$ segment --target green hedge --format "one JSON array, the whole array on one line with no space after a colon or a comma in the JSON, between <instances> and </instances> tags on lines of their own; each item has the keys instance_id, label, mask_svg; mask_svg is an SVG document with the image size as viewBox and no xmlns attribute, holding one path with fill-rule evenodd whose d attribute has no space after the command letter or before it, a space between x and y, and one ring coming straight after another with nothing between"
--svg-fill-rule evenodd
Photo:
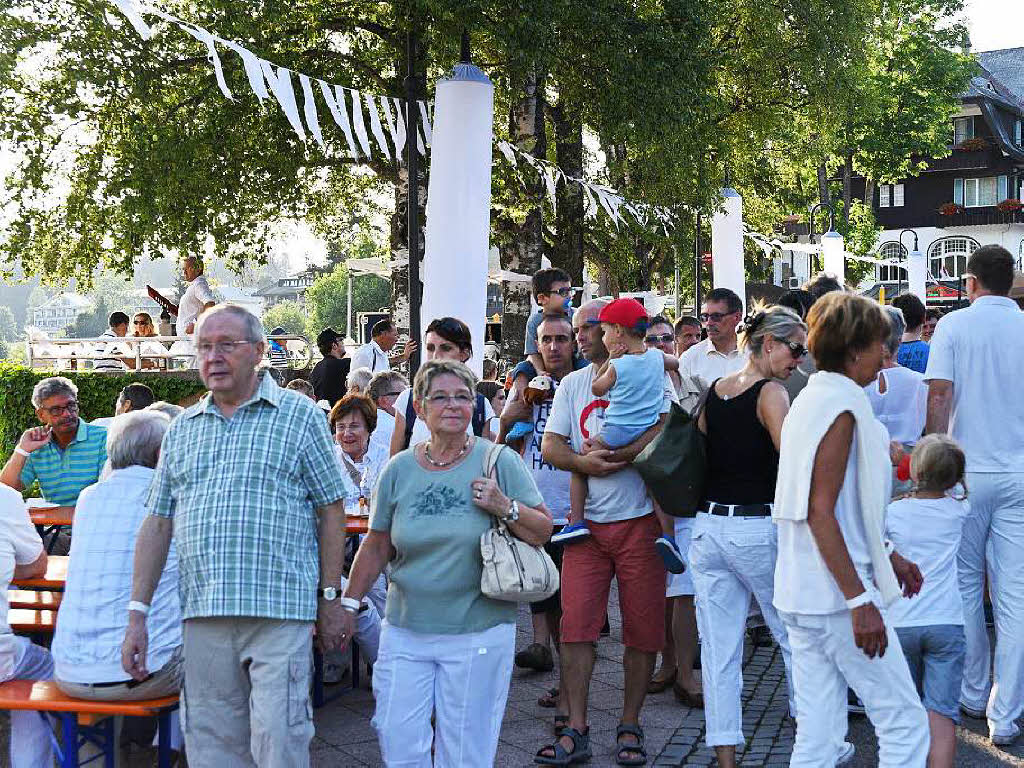
<instances>
[{"instance_id":1,"label":"green hedge","mask_svg":"<svg viewBox=\"0 0 1024 768\"><path fill-rule=\"evenodd\" d=\"M72 380L79 388L79 398L81 416L87 420L113 415L114 404L119 393L126 385L137 382L149 386L158 400L179 403L206 391L196 372L182 372L166 373L150 372L117 374L69 371L57 372L32 369L13 363L0 361L0 452L5 462L23 431L39 424L31 400L32 389L39 380L56 375L62 375Z\"/></svg>"}]
</instances>

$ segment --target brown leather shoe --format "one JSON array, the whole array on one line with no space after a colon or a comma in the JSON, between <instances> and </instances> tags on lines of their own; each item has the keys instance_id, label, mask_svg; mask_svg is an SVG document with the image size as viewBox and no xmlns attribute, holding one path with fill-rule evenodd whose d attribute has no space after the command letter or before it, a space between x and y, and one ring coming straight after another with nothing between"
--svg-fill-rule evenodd
<instances>
[{"instance_id":1,"label":"brown leather shoe","mask_svg":"<svg viewBox=\"0 0 1024 768\"><path fill-rule=\"evenodd\" d=\"M704 700L702 692L692 693L677 683L673 683L673 692L678 702L686 706L693 708L700 709L704 709Z\"/></svg>"}]
</instances>

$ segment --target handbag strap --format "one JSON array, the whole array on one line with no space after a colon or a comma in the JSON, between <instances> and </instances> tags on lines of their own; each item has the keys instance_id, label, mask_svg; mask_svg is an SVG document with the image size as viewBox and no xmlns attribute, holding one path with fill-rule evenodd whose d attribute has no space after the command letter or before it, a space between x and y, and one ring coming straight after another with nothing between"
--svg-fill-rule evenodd
<instances>
[{"instance_id":1,"label":"handbag strap","mask_svg":"<svg viewBox=\"0 0 1024 768\"><path fill-rule=\"evenodd\" d=\"M484 459L483 473L484 477L493 479L501 485L498 477L497 464L501 452L506 446L501 443L492 443L485 452ZM507 529L506 523L498 518L492 515L492 527L495 527L503 531Z\"/></svg>"}]
</instances>

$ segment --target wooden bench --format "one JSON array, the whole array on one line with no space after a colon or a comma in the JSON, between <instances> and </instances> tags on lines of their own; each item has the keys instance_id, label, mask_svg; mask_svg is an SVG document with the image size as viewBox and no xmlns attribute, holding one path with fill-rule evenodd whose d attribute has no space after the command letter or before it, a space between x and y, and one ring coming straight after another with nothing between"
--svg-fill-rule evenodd
<instances>
[{"instance_id":1,"label":"wooden bench","mask_svg":"<svg viewBox=\"0 0 1024 768\"><path fill-rule=\"evenodd\" d=\"M51 634L55 631L57 612L49 610L11 608L8 612L8 622L13 632L32 635Z\"/></svg>"},{"instance_id":2,"label":"wooden bench","mask_svg":"<svg viewBox=\"0 0 1024 768\"><path fill-rule=\"evenodd\" d=\"M37 711L54 715L60 724L64 750L57 749L60 768L76 768L80 765L78 757L79 748L90 742L103 751L105 759L104 765L112 766L118 745L114 743L113 716L159 717L158 768L170 768L171 748L171 731L170 714L178 707L178 696L129 702L80 700L67 696L51 681L13 680L0 684L0 709Z\"/></svg>"},{"instance_id":3,"label":"wooden bench","mask_svg":"<svg viewBox=\"0 0 1024 768\"><path fill-rule=\"evenodd\" d=\"M57 610L61 602L63 593L43 590L17 590L13 589L8 591L8 606L12 609L24 609Z\"/></svg>"},{"instance_id":4,"label":"wooden bench","mask_svg":"<svg viewBox=\"0 0 1024 768\"><path fill-rule=\"evenodd\" d=\"M67 580L68 556L54 555L48 555L46 571L42 576L13 580L12 584L17 587L27 587L41 589L63 589Z\"/></svg>"}]
</instances>

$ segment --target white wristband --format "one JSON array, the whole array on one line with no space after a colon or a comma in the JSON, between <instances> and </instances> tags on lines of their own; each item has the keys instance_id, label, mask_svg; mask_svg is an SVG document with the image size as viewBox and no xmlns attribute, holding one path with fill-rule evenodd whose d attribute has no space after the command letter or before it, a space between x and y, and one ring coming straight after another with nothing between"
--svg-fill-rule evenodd
<instances>
[{"instance_id":1,"label":"white wristband","mask_svg":"<svg viewBox=\"0 0 1024 768\"><path fill-rule=\"evenodd\" d=\"M30 452L26 451L19 446L14 448L14 453L22 456L26 458L30 456Z\"/></svg>"},{"instance_id":2,"label":"white wristband","mask_svg":"<svg viewBox=\"0 0 1024 768\"><path fill-rule=\"evenodd\" d=\"M872 602L871 594L866 590L855 597L845 601L846 607L851 611L857 608Z\"/></svg>"},{"instance_id":3,"label":"white wristband","mask_svg":"<svg viewBox=\"0 0 1024 768\"><path fill-rule=\"evenodd\" d=\"M149 605L139 601L131 600L128 605L128 611L136 611L147 617L151 609Z\"/></svg>"},{"instance_id":4,"label":"white wristband","mask_svg":"<svg viewBox=\"0 0 1024 768\"><path fill-rule=\"evenodd\" d=\"M360 600L343 596L338 598L338 602L341 607L351 613L358 613L361 606Z\"/></svg>"}]
</instances>

